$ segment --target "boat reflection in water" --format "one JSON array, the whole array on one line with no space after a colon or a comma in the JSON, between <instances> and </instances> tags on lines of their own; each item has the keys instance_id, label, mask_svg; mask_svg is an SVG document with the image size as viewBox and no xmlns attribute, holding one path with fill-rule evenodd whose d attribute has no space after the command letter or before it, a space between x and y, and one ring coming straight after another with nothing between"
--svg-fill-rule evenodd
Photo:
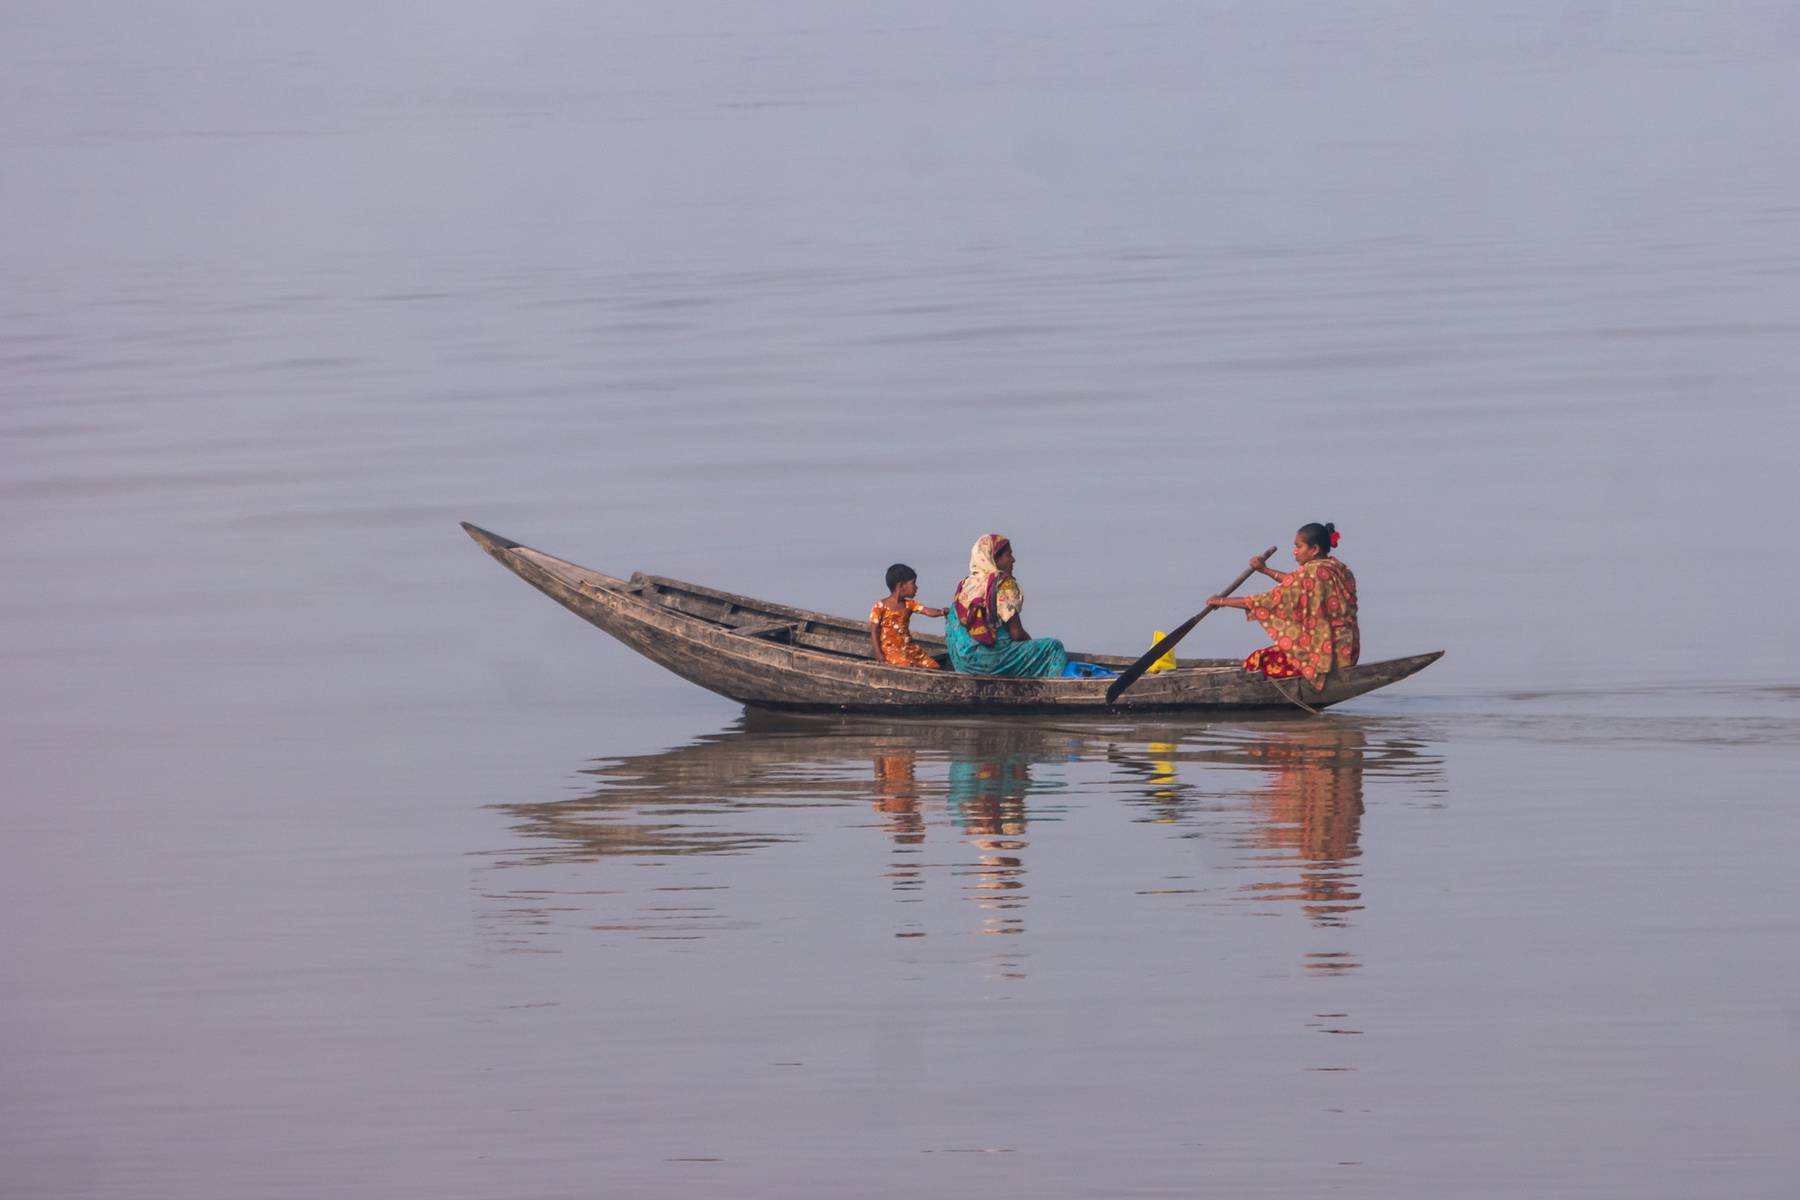
<instances>
[{"instance_id":1,"label":"boat reflection in water","mask_svg":"<svg viewBox=\"0 0 1800 1200\"><path fill-rule=\"evenodd\" d=\"M922 938L932 931L1017 936L1027 930L1029 832L1079 809L1131 825L1168 826L1167 837L1204 839L1234 875L1218 876L1199 867L1208 891L1238 904L1297 906L1318 926L1347 925L1363 903L1358 869L1366 777L1390 780L1430 803L1440 794L1441 765L1414 721L1344 717L1230 723L1136 720L1065 722L789 718L751 712L723 731L659 753L603 761L585 770L586 794L550 802L500 805L522 842L494 856L501 866L551 868L622 857L660 868L652 890L727 893L755 886L752 871L682 869L698 856L745 856L795 842L828 840L810 901L843 905L842 874L830 864L847 853L840 838L872 823L886 835L889 850L878 870L902 908L891 936ZM758 922L758 904L714 894L703 903L648 905L589 927L659 937L693 937ZM543 896L594 892L591 872L578 886L507 890L523 914L549 926ZM972 923L923 902L934 877L980 910ZM650 878L618 878L622 895ZM1321 970L1355 965L1321 955Z\"/></svg>"},{"instance_id":2,"label":"boat reflection in water","mask_svg":"<svg viewBox=\"0 0 1800 1200\"><path fill-rule=\"evenodd\" d=\"M1250 819L1228 836L1244 852L1246 864L1271 868L1275 877L1247 884L1242 889L1249 897L1297 901L1319 925L1341 925L1362 905L1354 861L1359 857L1365 774L1408 783L1416 795L1432 800L1442 795L1440 759L1429 752L1411 722L1371 722L1337 718L1257 726L1193 727L1187 732L1163 731L1136 753L1115 746L1110 757L1122 773L1137 779L1136 798L1156 822L1179 823L1197 811L1242 808ZM1204 783L1183 781L1182 768Z\"/></svg>"}]
</instances>

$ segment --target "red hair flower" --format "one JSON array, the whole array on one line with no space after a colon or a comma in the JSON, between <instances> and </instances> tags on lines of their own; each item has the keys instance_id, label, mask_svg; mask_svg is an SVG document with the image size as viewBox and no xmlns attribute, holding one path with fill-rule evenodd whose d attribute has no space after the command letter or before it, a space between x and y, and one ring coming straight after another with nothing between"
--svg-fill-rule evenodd
<instances>
[{"instance_id":1,"label":"red hair flower","mask_svg":"<svg viewBox=\"0 0 1800 1200\"><path fill-rule=\"evenodd\" d=\"M1332 548L1336 548L1340 541L1341 536L1339 532L1334 529L1330 536L1330 544Z\"/></svg>"}]
</instances>

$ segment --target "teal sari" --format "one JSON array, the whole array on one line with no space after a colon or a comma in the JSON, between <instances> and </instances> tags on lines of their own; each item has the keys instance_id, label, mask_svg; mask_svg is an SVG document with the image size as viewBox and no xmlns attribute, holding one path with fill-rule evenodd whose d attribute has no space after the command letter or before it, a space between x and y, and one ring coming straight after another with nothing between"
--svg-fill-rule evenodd
<instances>
[{"instance_id":1,"label":"teal sari","mask_svg":"<svg viewBox=\"0 0 1800 1200\"><path fill-rule=\"evenodd\" d=\"M1059 639L1045 638L1015 641L1003 626L996 629L995 644L990 648L972 639L953 609L945 618L945 634L951 664L957 672L978 675L1018 677L1056 677L1064 675L1068 660L1063 643Z\"/></svg>"}]
</instances>

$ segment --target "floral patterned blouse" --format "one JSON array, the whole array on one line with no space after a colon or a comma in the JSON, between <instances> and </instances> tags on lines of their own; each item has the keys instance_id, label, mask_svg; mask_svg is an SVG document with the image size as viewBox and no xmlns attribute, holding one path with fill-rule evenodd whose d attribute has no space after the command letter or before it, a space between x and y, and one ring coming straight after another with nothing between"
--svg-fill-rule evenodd
<instances>
[{"instance_id":1,"label":"floral patterned blouse","mask_svg":"<svg viewBox=\"0 0 1800 1200\"><path fill-rule=\"evenodd\" d=\"M1349 568L1336 558L1320 557L1301 566L1276 588L1249 598L1246 616L1261 624L1275 642L1269 647L1255 652L1245 660L1245 669L1274 677L1301 677L1316 690L1322 689L1330 671L1356 665L1360 654L1356 582Z\"/></svg>"}]
</instances>

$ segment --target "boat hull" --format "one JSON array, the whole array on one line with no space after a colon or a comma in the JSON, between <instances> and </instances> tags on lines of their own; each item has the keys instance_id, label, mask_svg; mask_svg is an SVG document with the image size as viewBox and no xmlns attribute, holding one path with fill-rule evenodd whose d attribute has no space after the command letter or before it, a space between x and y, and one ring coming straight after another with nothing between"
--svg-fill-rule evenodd
<instances>
[{"instance_id":1,"label":"boat hull","mask_svg":"<svg viewBox=\"0 0 1800 1200\"><path fill-rule=\"evenodd\" d=\"M1234 660L1185 661L1175 670L1147 675L1111 705L1104 699L1109 680L1003 678L890 666L867 657L867 627L849 619L778 605L679 581L641 574L624 581L548 555L464 522L469 535L505 567L554 600L655 663L704 688L747 706L784 712L900 714L1039 714L1266 711L1296 712L1295 698L1314 709L1326 708L1411 676L1441 656L1441 651L1362 665L1333 673L1322 691L1245 672ZM1130 658L1072 653L1073 657L1122 668Z\"/></svg>"}]
</instances>

